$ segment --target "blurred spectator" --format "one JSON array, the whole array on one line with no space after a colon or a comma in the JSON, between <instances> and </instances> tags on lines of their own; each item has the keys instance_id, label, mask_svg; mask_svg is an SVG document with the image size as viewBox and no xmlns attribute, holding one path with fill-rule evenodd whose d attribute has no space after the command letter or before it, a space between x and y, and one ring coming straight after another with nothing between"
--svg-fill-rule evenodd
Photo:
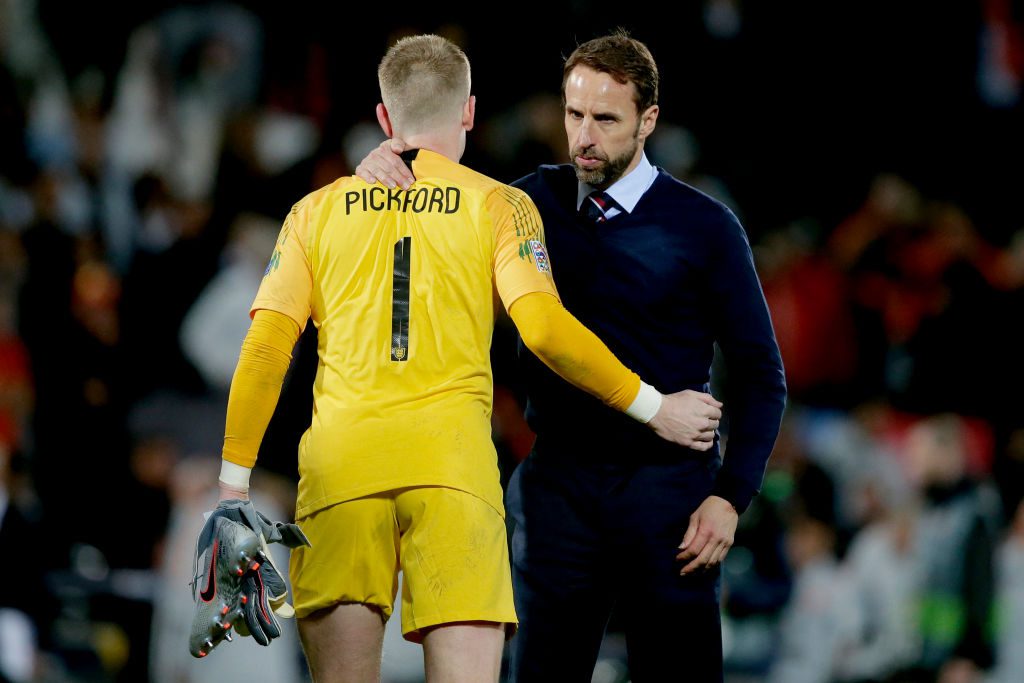
<instances>
[{"instance_id":1,"label":"blurred spectator","mask_svg":"<svg viewBox=\"0 0 1024 683\"><path fill-rule=\"evenodd\" d=\"M1002 500L1006 510L1015 510L1024 498L1024 427L1013 427L1007 431L1001 457L997 458L994 464L993 471L995 482L1000 491Z\"/></svg>"},{"instance_id":2,"label":"blurred spectator","mask_svg":"<svg viewBox=\"0 0 1024 683\"><path fill-rule=\"evenodd\" d=\"M368 153L385 139L379 124L367 120L356 124L349 129L342 140L342 150L344 163L347 169L353 169ZM327 179L324 186L335 179Z\"/></svg>"},{"instance_id":3,"label":"blurred spectator","mask_svg":"<svg viewBox=\"0 0 1024 683\"><path fill-rule=\"evenodd\" d=\"M807 514L799 514L788 526L786 544L788 557L794 571L793 594L780 620L778 655L769 677L771 683L825 683L834 680L838 654L848 639L851 628L850 618L853 598L835 557L836 533L829 521Z\"/></svg>"},{"instance_id":4,"label":"blurred spectator","mask_svg":"<svg viewBox=\"0 0 1024 683\"><path fill-rule=\"evenodd\" d=\"M481 127L483 133L470 139L480 138L474 144L480 144L494 167L486 170L491 176L502 178L517 178L535 170L538 165L556 162L567 158L563 124L562 102L555 95L535 93L518 104L504 111L493 112ZM361 157L352 161L352 168L360 161Z\"/></svg>"},{"instance_id":5,"label":"blurred spectator","mask_svg":"<svg viewBox=\"0 0 1024 683\"><path fill-rule=\"evenodd\" d=\"M25 255L16 236L0 229L0 443L24 445L33 404L33 386L28 351L17 333L16 306L18 289L24 276L25 266Z\"/></svg>"},{"instance_id":6,"label":"blurred spectator","mask_svg":"<svg viewBox=\"0 0 1024 683\"><path fill-rule=\"evenodd\" d=\"M901 469L889 433L893 411L882 400L861 404L849 412L818 409L792 410L789 417L796 425L806 446L809 458L827 471L836 485L837 526L841 534L840 547L845 547L849 534L885 517L912 491Z\"/></svg>"},{"instance_id":7,"label":"blurred spectator","mask_svg":"<svg viewBox=\"0 0 1024 683\"><path fill-rule=\"evenodd\" d=\"M21 612L0 606L0 681L7 683L30 683L37 679L37 660L38 656L35 631L30 620Z\"/></svg>"},{"instance_id":8,"label":"blurred spectator","mask_svg":"<svg viewBox=\"0 0 1024 683\"><path fill-rule=\"evenodd\" d=\"M195 370L186 360L178 343L178 333L182 319L195 298L215 272L220 247L204 236L210 217L210 206L202 203L187 203L176 200L167 193L167 188L161 179L148 177L140 180L136 193L144 226L140 234L143 248L136 252L125 276L120 312L123 321L124 361L129 367L145 367L147 372L132 374L128 379L130 397L138 399L157 389L172 389L200 393L204 385Z\"/></svg>"},{"instance_id":9,"label":"blurred spectator","mask_svg":"<svg viewBox=\"0 0 1024 683\"><path fill-rule=\"evenodd\" d=\"M998 378L1000 369L989 352L990 342L975 331L1001 315L1000 297L987 281L983 270L991 259L992 248L980 238L972 221L958 206L945 203L928 204L923 229L914 232L891 253L899 282L892 287L902 303L899 317L894 309L886 315L889 321L902 320L901 332L894 333L895 325L890 325L890 339L906 353L899 376L890 381L893 401L905 409L926 413L952 411L967 415L990 415L990 399L1001 382ZM973 386L974 391L964 392L955 387Z\"/></svg>"},{"instance_id":10,"label":"blurred spectator","mask_svg":"<svg viewBox=\"0 0 1024 683\"><path fill-rule=\"evenodd\" d=\"M778 616L792 597L792 571L785 552L785 512L793 497L799 470L806 465L806 455L788 411L784 417L760 495L754 498L749 509L740 519L734 544L723 564L723 650L727 669L751 674L762 680L770 668L776 653L776 636Z\"/></svg>"},{"instance_id":11,"label":"blurred spectator","mask_svg":"<svg viewBox=\"0 0 1024 683\"><path fill-rule=\"evenodd\" d=\"M923 420L912 429L906 444L911 478L924 497L924 506L914 526L914 541L919 585L916 592L921 602L920 626L921 648L917 666L927 672L936 673L947 669L976 671L991 666L992 657L989 627L994 593L993 562L995 526L999 519L998 500L994 492L967 477L963 424L953 415L941 415Z\"/></svg>"},{"instance_id":12,"label":"blurred spectator","mask_svg":"<svg viewBox=\"0 0 1024 683\"><path fill-rule=\"evenodd\" d=\"M1024 679L1024 648L1020 647L1024 639L1024 502L1018 506L1012 519L1009 531L999 548L996 557L995 628L995 666L985 679L986 683L1015 683Z\"/></svg>"},{"instance_id":13,"label":"blurred spectator","mask_svg":"<svg viewBox=\"0 0 1024 683\"><path fill-rule=\"evenodd\" d=\"M849 286L846 276L816 250L810 227L805 224L795 223L785 229L770 232L755 250L766 299L773 316L773 323L785 366L787 386L795 401L843 406L850 398L847 388L857 371L856 337L849 305Z\"/></svg>"},{"instance_id":14,"label":"blurred spectator","mask_svg":"<svg viewBox=\"0 0 1024 683\"><path fill-rule=\"evenodd\" d=\"M120 319L117 312L121 282L101 258L96 243L88 238L73 238L62 231L49 196L55 184L44 176L37 183L37 221L21 235L28 266L18 297L19 331L27 348L35 384L35 408L31 426L31 463L52 540L43 551L61 555L73 539L106 545L114 540L98 538L111 530L97 526L64 524L60 517L67 509L89 509L100 516L117 504L110 498L97 499L80 483L94 478L98 461L114 477L127 476L127 440L124 426L123 366L120 351Z\"/></svg>"},{"instance_id":15,"label":"blurred spectator","mask_svg":"<svg viewBox=\"0 0 1024 683\"><path fill-rule=\"evenodd\" d=\"M727 205L742 223L744 218L740 207L725 183L721 178L700 171L701 149L697 139L692 131L672 123L659 121L659 125L649 140L645 151L650 155L652 163L667 170L670 174ZM720 6L724 3L712 3Z\"/></svg>"},{"instance_id":16,"label":"blurred spectator","mask_svg":"<svg viewBox=\"0 0 1024 683\"><path fill-rule=\"evenodd\" d=\"M236 220L229 242L224 249L222 268L207 285L185 315L180 332L181 346L190 362L198 369L208 387L225 401L237 361L242 342L249 327L249 309L258 289L279 230L279 224L272 219L252 214L244 214Z\"/></svg>"},{"instance_id":17,"label":"blurred spectator","mask_svg":"<svg viewBox=\"0 0 1024 683\"><path fill-rule=\"evenodd\" d=\"M44 581L45 566L42 553L34 552L44 535L30 508L25 507L23 502L29 494L18 485L12 467L13 454L8 443L0 438L0 548L18 555L17 560L8 557L8 561L0 562L0 581L10 589L0 592L0 680L10 680L16 682L33 680L31 674L37 667L37 649L40 644L48 644L50 627L56 614L56 605L46 588Z\"/></svg>"},{"instance_id":18,"label":"blurred spectator","mask_svg":"<svg viewBox=\"0 0 1024 683\"><path fill-rule=\"evenodd\" d=\"M918 222L922 211L922 197L915 187L899 176L883 172L874 178L863 204L851 215L838 225L829 238L828 251L839 266L845 270L850 270L862 261L873 244L894 231Z\"/></svg>"},{"instance_id":19,"label":"blurred spectator","mask_svg":"<svg viewBox=\"0 0 1024 683\"><path fill-rule=\"evenodd\" d=\"M915 503L912 497L898 505L893 501L878 510L874 520L853 539L845 561L851 593L850 616L853 624L849 639L838 652L837 679L845 681L886 681L895 673L909 668L917 659L920 643L917 628L918 616L915 611L918 590L914 535Z\"/></svg>"},{"instance_id":20,"label":"blurred spectator","mask_svg":"<svg viewBox=\"0 0 1024 683\"><path fill-rule=\"evenodd\" d=\"M851 308L856 335L857 369L848 389L856 402L882 394L893 381L891 377L901 369L889 346L901 343L907 338L904 320L908 304L914 304L894 286L889 259L890 243L902 236L904 230L918 222L922 212L922 199L918 190L904 179L892 174L879 174L873 180L864 203L834 229L826 242L826 253L850 280Z\"/></svg>"},{"instance_id":21,"label":"blurred spectator","mask_svg":"<svg viewBox=\"0 0 1024 683\"><path fill-rule=\"evenodd\" d=\"M179 6L168 10L149 23L137 29L129 39L125 65L119 77L110 121L109 156L115 174L126 176L126 187L147 172L158 173L167 180L175 197L190 200L208 199L212 190L226 118L251 106L259 88L262 26L256 16L235 5L220 3L209 5Z\"/></svg>"},{"instance_id":22,"label":"blurred spectator","mask_svg":"<svg viewBox=\"0 0 1024 683\"><path fill-rule=\"evenodd\" d=\"M1021 92L1024 85L1024 26L1019 15L1014 13L1014 2L1010 0L983 0L983 27L979 34L979 55L976 82L979 95L986 105L996 108L1011 108L1021 100Z\"/></svg>"}]
</instances>

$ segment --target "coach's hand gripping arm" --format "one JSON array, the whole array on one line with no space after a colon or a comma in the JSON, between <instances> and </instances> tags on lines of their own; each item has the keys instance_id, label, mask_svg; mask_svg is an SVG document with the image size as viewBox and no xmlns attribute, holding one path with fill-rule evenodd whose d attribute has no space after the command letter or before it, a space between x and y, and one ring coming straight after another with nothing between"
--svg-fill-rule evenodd
<instances>
[{"instance_id":1,"label":"coach's hand gripping arm","mask_svg":"<svg viewBox=\"0 0 1024 683\"><path fill-rule=\"evenodd\" d=\"M516 299L509 308L509 313L525 344L541 361L566 380L600 399L606 404L647 424L663 438L697 450L706 450L713 443L701 436L699 427L695 425L690 393L684 392L664 396L623 365L600 339L569 313L555 297L547 293L535 292ZM709 404L708 410L718 410Z\"/></svg>"}]
</instances>

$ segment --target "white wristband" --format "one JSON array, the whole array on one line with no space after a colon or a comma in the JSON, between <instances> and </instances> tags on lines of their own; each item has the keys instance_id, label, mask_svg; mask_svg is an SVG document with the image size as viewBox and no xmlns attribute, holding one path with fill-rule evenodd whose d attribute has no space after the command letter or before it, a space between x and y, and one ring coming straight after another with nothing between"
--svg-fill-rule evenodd
<instances>
[{"instance_id":1,"label":"white wristband","mask_svg":"<svg viewBox=\"0 0 1024 683\"><path fill-rule=\"evenodd\" d=\"M248 491L249 487L249 481L252 468L239 465L222 459L222 466L219 478L220 482L230 487L244 491Z\"/></svg>"},{"instance_id":2,"label":"white wristband","mask_svg":"<svg viewBox=\"0 0 1024 683\"><path fill-rule=\"evenodd\" d=\"M662 394L653 387L641 381L640 388L636 397L632 403L625 411L627 415L645 424L649 422L659 411L662 403Z\"/></svg>"}]
</instances>

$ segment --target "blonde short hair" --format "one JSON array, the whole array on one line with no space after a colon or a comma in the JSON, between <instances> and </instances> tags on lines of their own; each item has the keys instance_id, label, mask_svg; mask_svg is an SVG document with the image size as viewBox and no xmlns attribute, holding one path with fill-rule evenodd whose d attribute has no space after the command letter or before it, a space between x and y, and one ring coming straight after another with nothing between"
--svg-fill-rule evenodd
<instances>
[{"instance_id":1,"label":"blonde short hair","mask_svg":"<svg viewBox=\"0 0 1024 683\"><path fill-rule=\"evenodd\" d=\"M449 40L437 35L418 35L401 39L389 49L378 67L378 77L383 101L395 130L406 134L419 132L441 123L447 123L459 116L470 93L470 67L468 59L462 50Z\"/></svg>"}]
</instances>

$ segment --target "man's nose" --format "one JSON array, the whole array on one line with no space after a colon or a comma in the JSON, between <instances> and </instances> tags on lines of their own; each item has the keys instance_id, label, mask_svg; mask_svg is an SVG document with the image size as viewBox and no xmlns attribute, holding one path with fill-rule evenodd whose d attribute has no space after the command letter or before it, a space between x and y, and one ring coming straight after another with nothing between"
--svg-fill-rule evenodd
<instances>
[{"instance_id":1,"label":"man's nose","mask_svg":"<svg viewBox=\"0 0 1024 683\"><path fill-rule=\"evenodd\" d=\"M593 137L591 133L591 123L589 118L584 118L579 127L576 138L577 145L581 147L586 147L593 144Z\"/></svg>"}]
</instances>

